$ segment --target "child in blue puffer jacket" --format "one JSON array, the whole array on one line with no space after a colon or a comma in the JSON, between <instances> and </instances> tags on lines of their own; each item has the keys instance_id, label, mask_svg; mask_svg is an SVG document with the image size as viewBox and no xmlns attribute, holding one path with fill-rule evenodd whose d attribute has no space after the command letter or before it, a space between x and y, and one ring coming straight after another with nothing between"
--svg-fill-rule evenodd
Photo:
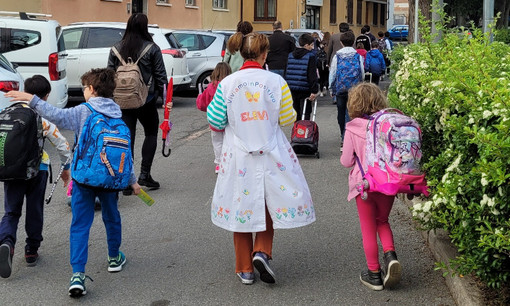
<instances>
[{"instance_id":1,"label":"child in blue puffer jacket","mask_svg":"<svg viewBox=\"0 0 510 306\"><path fill-rule=\"evenodd\" d=\"M365 65L366 63L365 71L372 73L372 82L379 86L380 75L383 75L386 69L386 65L382 54L379 50L379 45L377 41L373 41L371 44L371 50L367 53L366 58Z\"/></svg>"}]
</instances>

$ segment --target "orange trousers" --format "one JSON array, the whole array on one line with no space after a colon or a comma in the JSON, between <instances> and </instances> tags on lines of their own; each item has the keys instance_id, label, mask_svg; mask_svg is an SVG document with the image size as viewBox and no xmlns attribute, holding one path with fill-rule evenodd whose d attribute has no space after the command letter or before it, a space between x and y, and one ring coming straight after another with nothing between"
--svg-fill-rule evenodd
<instances>
[{"instance_id":1,"label":"orange trousers","mask_svg":"<svg viewBox=\"0 0 510 306\"><path fill-rule=\"evenodd\" d=\"M235 266L236 273L243 272L253 272L254 270L252 263L253 255L257 252L262 252L268 255L268 258L272 258L272 247L274 234L273 223L266 206L266 231L255 233L255 243L253 243L253 233L246 233L234 232L233 236L236 260L236 268Z\"/></svg>"}]
</instances>

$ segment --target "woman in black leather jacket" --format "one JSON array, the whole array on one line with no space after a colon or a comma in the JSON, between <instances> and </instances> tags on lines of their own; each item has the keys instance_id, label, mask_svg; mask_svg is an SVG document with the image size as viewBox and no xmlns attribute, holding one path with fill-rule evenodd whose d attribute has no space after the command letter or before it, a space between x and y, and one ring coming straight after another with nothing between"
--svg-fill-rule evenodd
<instances>
[{"instance_id":1,"label":"woman in black leather jacket","mask_svg":"<svg viewBox=\"0 0 510 306\"><path fill-rule=\"evenodd\" d=\"M159 118L157 110L156 101L159 97L163 95L164 89L167 83L167 76L160 48L154 43L152 38L148 31L148 19L146 15L138 12L130 17L122 40L115 45L123 59L131 57L133 61L137 60L138 56L147 45L151 43L153 44L149 51L142 57L138 63L144 81L149 87L149 93L145 104L137 109L122 109L122 118L130 129L132 141L132 151L134 156L134 147L137 121L139 120L144 129L145 138L142 147L142 156L141 169L138 181L140 185L155 189L160 187L160 184L152 178L150 173L157 146L157 139L159 124ZM120 64L119 60L111 50L108 61L108 68L116 70ZM132 194L131 189L127 189L122 192L126 195Z\"/></svg>"}]
</instances>

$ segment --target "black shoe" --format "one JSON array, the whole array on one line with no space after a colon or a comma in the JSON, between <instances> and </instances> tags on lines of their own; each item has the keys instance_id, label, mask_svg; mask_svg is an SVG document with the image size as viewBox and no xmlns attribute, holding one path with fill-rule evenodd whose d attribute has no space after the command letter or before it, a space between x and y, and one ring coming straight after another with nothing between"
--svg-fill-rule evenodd
<instances>
[{"instance_id":1,"label":"black shoe","mask_svg":"<svg viewBox=\"0 0 510 306\"><path fill-rule=\"evenodd\" d=\"M383 283L384 287L390 288L395 286L400 282L401 276L402 268L397 258L395 251L390 251L385 253L384 254L384 274L385 272Z\"/></svg>"},{"instance_id":2,"label":"black shoe","mask_svg":"<svg viewBox=\"0 0 510 306\"><path fill-rule=\"evenodd\" d=\"M122 191L123 195L125 196L129 196L133 194L133 188L132 190L131 186L128 187Z\"/></svg>"},{"instance_id":3,"label":"black shoe","mask_svg":"<svg viewBox=\"0 0 510 306\"><path fill-rule=\"evenodd\" d=\"M14 248L9 244L7 243L3 243L0 247L0 277L4 278L8 278L11 274L12 268L12 260L14 252Z\"/></svg>"},{"instance_id":4,"label":"black shoe","mask_svg":"<svg viewBox=\"0 0 510 306\"><path fill-rule=\"evenodd\" d=\"M361 283L362 283L369 288L376 291L379 291L384 289L381 274L381 272L373 272L369 270L361 272L360 279Z\"/></svg>"},{"instance_id":5,"label":"black shoe","mask_svg":"<svg viewBox=\"0 0 510 306\"><path fill-rule=\"evenodd\" d=\"M141 173L138 180L138 184L142 186L145 186L149 188L156 189L160 188L160 184L152 178L150 174L146 173Z\"/></svg>"},{"instance_id":6,"label":"black shoe","mask_svg":"<svg viewBox=\"0 0 510 306\"><path fill-rule=\"evenodd\" d=\"M29 266L36 266L38 259L39 258L37 250L31 250L28 245L25 248L25 259L28 267Z\"/></svg>"}]
</instances>

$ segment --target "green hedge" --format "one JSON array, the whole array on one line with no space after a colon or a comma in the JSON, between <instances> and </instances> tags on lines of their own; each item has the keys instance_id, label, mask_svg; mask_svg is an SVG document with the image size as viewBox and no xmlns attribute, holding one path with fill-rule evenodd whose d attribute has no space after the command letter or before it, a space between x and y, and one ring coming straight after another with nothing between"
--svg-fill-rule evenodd
<instances>
[{"instance_id":1,"label":"green hedge","mask_svg":"<svg viewBox=\"0 0 510 306\"><path fill-rule=\"evenodd\" d=\"M489 43L488 37L476 29L471 36L454 33L445 35L437 42L429 35L424 35L424 42L395 49L392 55L392 84L389 91L390 106L399 108L420 122L423 134L423 164L432 193L430 198L415 202L412 213L426 230L442 228L448 232L460 255L449 263L452 274L468 274L473 273L491 287L498 288L509 281L510 271L510 76L510 46L500 42ZM430 28L422 22L422 33L430 33Z\"/></svg>"}]
</instances>

